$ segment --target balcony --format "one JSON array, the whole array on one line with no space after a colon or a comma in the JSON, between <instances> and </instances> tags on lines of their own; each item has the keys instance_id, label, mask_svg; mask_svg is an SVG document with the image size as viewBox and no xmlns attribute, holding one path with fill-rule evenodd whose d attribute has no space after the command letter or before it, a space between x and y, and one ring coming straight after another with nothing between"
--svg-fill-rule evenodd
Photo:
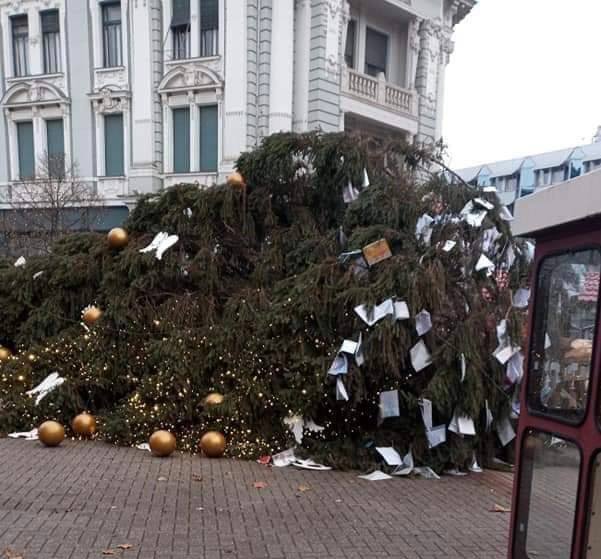
<instances>
[{"instance_id":1,"label":"balcony","mask_svg":"<svg viewBox=\"0 0 601 559\"><path fill-rule=\"evenodd\" d=\"M382 73L378 79L349 68L345 68L342 73L341 91L342 95L342 108L345 113L352 113L396 128L400 128L414 134L417 130L417 93L413 90L408 90L395 85L387 81Z\"/></svg>"}]
</instances>

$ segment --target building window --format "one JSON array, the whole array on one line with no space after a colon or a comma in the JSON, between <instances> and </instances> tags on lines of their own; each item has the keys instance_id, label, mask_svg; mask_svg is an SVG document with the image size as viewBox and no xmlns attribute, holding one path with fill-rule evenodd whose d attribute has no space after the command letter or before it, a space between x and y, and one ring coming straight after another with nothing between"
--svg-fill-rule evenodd
<instances>
[{"instance_id":1,"label":"building window","mask_svg":"<svg viewBox=\"0 0 601 559\"><path fill-rule=\"evenodd\" d=\"M19 161L19 175L21 179L27 179L35 176L35 153L34 148L33 125L31 121L17 122L18 159Z\"/></svg>"},{"instance_id":2,"label":"building window","mask_svg":"<svg viewBox=\"0 0 601 559\"><path fill-rule=\"evenodd\" d=\"M173 110L173 145L174 173L190 173L190 112L189 108L179 108Z\"/></svg>"},{"instance_id":3,"label":"building window","mask_svg":"<svg viewBox=\"0 0 601 559\"><path fill-rule=\"evenodd\" d=\"M201 0L200 7L200 56L205 57L216 56L218 53L218 35L219 23L218 0Z\"/></svg>"},{"instance_id":4,"label":"building window","mask_svg":"<svg viewBox=\"0 0 601 559\"><path fill-rule=\"evenodd\" d=\"M105 164L105 176L110 177L119 177L125 175L124 168L124 139L123 114L111 114L104 117Z\"/></svg>"},{"instance_id":5,"label":"building window","mask_svg":"<svg viewBox=\"0 0 601 559\"><path fill-rule=\"evenodd\" d=\"M173 11L171 23L171 28L173 44L173 59L185 59L190 57L190 0L173 0Z\"/></svg>"},{"instance_id":6,"label":"building window","mask_svg":"<svg viewBox=\"0 0 601 559\"><path fill-rule=\"evenodd\" d=\"M60 60L61 56L60 45L60 35L59 14L58 10L45 11L41 13L42 42L43 52L44 73L48 74L52 74L60 72L61 68Z\"/></svg>"},{"instance_id":7,"label":"building window","mask_svg":"<svg viewBox=\"0 0 601 559\"><path fill-rule=\"evenodd\" d=\"M218 110L217 105L212 105L208 106L199 106L200 137L200 172L216 172L218 165Z\"/></svg>"},{"instance_id":8,"label":"building window","mask_svg":"<svg viewBox=\"0 0 601 559\"><path fill-rule=\"evenodd\" d=\"M388 36L367 27L366 34L366 48L365 73L371 76L378 77L380 73L386 74L387 67L388 45Z\"/></svg>"},{"instance_id":9,"label":"building window","mask_svg":"<svg viewBox=\"0 0 601 559\"><path fill-rule=\"evenodd\" d=\"M356 34L356 20L351 20L348 25L347 36L346 40L345 53L345 60L347 67L355 69L355 56Z\"/></svg>"},{"instance_id":10,"label":"building window","mask_svg":"<svg viewBox=\"0 0 601 559\"><path fill-rule=\"evenodd\" d=\"M63 177L65 173L65 160L64 137L64 128L62 119L46 120L47 154L47 172L50 177Z\"/></svg>"},{"instance_id":11,"label":"building window","mask_svg":"<svg viewBox=\"0 0 601 559\"><path fill-rule=\"evenodd\" d=\"M102 8L103 22L103 57L104 67L114 67L121 66L123 62L122 53L121 20L121 7L120 2L113 2L111 3L103 4Z\"/></svg>"},{"instance_id":12,"label":"building window","mask_svg":"<svg viewBox=\"0 0 601 559\"><path fill-rule=\"evenodd\" d=\"M26 15L12 17L13 60L14 75L18 77L29 75L29 52L28 45L29 41L28 30L28 18Z\"/></svg>"}]
</instances>

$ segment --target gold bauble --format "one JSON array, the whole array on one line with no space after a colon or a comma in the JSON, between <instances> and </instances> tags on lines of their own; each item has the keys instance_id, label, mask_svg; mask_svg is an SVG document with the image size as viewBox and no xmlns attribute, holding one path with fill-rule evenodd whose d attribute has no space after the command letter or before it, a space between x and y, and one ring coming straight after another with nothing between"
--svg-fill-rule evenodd
<instances>
[{"instance_id":1,"label":"gold bauble","mask_svg":"<svg viewBox=\"0 0 601 559\"><path fill-rule=\"evenodd\" d=\"M200 448L207 457L212 458L218 458L224 455L226 444L226 439L222 433L214 431L210 431L205 433L200 440Z\"/></svg>"},{"instance_id":2,"label":"gold bauble","mask_svg":"<svg viewBox=\"0 0 601 559\"><path fill-rule=\"evenodd\" d=\"M75 434L84 437L90 437L95 434L96 430L96 421L94 416L87 413L83 413L78 415L73 419L72 424L72 428Z\"/></svg>"},{"instance_id":3,"label":"gold bauble","mask_svg":"<svg viewBox=\"0 0 601 559\"><path fill-rule=\"evenodd\" d=\"M110 248L115 249L121 249L128 245L128 234L126 230L122 228L114 228L108 233L107 237L108 243Z\"/></svg>"},{"instance_id":4,"label":"gold bauble","mask_svg":"<svg viewBox=\"0 0 601 559\"><path fill-rule=\"evenodd\" d=\"M45 445L49 447L56 447L64 440L65 434L64 427L59 423L55 421L46 421L39 427L38 432L39 440Z\"/></svg>"},{"instance_id":5,"label":"gold bauble","mask_svg":"<svg viewBox=\"0 0 601 559\"><path fill-rule=\"evenodd\" d=\"M85 323L89 326L93 325L101 318L102 314L102 310L95 306L90 306L83 310L82 318Z\"/></svg>"},{"instance_id":6,"label":"gold bauble","mask_svg":"<svg viewBox=\"0 0 601 559\"><path fill-rule=\"evenodd\" d=\"M217 392L213 392L215 393L210 393L204 400L204 405L207 406L216 406L221 404L224 400L224 396Z\"/></svg>"},{"instance_id":7,"label":"gold bauble","mask_svg":"<svg viewBox=\"0 0 601 559\"><path fill-rule=\"evenodd\" d=\"M227 177L227 183L229 186L238 190L242 190L246 187L246 183L243 176L239 172L235 172Z\"/></svg>"},{"instance_id":8,"label":"gold bauble","mask_svg":"<svg viewBox=\"0 0 601 559\"><path fill-rule=\"evenodd\" d=\"M176 450L176 437L167 431L159 430L152 434L149 440L150 447L153 454L158 457L168 457Z\"/></svg>"},{"instance_id":9,"label":"gold bauble","mask_svg":"<svg viewBox=\"0 0 601 559\"><path fill-rule=\"evenodd\" d=\"M5 362L9 360L12 354L10 350L4 347L0 346L0 362Z\"/></svg>"}]
</instances>

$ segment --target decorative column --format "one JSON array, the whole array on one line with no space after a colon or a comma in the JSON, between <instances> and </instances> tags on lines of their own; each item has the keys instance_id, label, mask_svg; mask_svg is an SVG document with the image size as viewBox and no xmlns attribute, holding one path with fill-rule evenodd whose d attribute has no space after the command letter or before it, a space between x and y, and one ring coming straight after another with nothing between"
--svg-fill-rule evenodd
<instances>
[{"instance_id":1,"label":"decorative column","mask_svg":"<svg viewBox=\"0 0 601 559\"><path fill-rule=\"evenodd\" d=\"M277 0L273 2L272 15L271 52L269 110L269 133L292 131L293 94L294 58L294 0Z\"/></svg>"},{"instance_id":2,"label":"decorative column","mask_svg":"<svg viewBox=\"0 0 601 559\"><path fill-rule=\"evenodd\" d=\"M161 97L163 120L163 174L169 174L173 173L174 164L173 163L173 140L172 135L173 131L172 114L169 105L169 97L164 93Z\"/></svg>"},{"instance_id":3,"label":"decorative column","mask_svg":"<svg viewBox=\"0 0 601 559\"><path fill-rule=\"evenodd\" d=\"M420 46L416 76L416 88L419 99L419 124L418 141L425 143L431 143L435 141L436 131L436 119L438 84L438 69L440 49L440 28L430 21L426 20L421 23L419 32Z\"/></svg>"},{"instance_id":4,"label":"decorative column","mask_svg":"<svg viewBox=\"0 0 601 559\"><path fill-rule=\"evenodd\" d=\"M416 76L420 46L420 41L419 30L422 19L417 17L411 20L408 27L407 62L406 69L407 73L405 82L407 89L414 90L416 86Z\"/></svg>"},{"instance_id":5,"label":"decorative column","mask_svg":"<svg viewBox=\"0 0 601 559\"><path fill-rule=\"evenodd\" d=\"M190 4L190 39L191 43L190 48L190 55L192 58L196 58L200 57L200 3L196 1L192 1Z\"/></svg>"},{"instance_id":6,"label":"decorative column","mask_svg":"<svg viewBox=\"0 0 601 559\"><path fill-rule=\"evenodd\" d=\"M246 35L246 19L247 5L246 0L228 0L228 7L226 11L226 20L224 28L227 29L225 55L225 79L226 83L224 105L225 112L223 162L225 167L231 169L235 160L246 147L247 62Z\"/></svg>"},{"instance_id":7,"label":"decorative column","mask_svg":"<svg viewBox=\"0 0 601 559\"><path fill-rule=\"evenodd\" d=\"M66 169L72 169L75 162L73 160L73 151L71 132L71 108L69 104L66 103L61 106L63 119L64 141L65 165ZM81 172L81 171L78 167L78 171Z\"/></svg>"},{"instance_id":8,"label":"decorative column","mask_svg":"<svg viewBox=\"0 0 601 559\"><path fill-rule=\"evenodd\" d=\"M303 132L308 130L309 116L309 78L311 35L311 0L296 0L295 11L295 41L294 64L294 108L293 127L295 132Z\"/></svg>"},{"instance_id":9,"label":"decorative column","mask_svg":"<svg viewBox=\"0 0 601 559\"><path fill-rule=\"evenodd\" d=\"M226 176L220 177L219 174L221 170L219 164L223 159L224 126L224 98L223 89L217 87L216 92L216 96L218 116L218 147L217 156L218 166L218 170L217 183L221 182L222 177L224 181Z\"/></svg>"},{"instance_id":10,"label":"decorative column","mask_svg":"<svg viewBox=\"0 0 601 559\"><path fill-rule=\"evenodd\" d=\"M34 147L34 167L37 176L38 166L40 160L47 150L46 137L45 122L41 115L40 107L35 104L32 108L33 135Z\"/></svg>"},{"instance_id":11,"label":"decorative column","mask_svg":"<svg viewBox=\"0 0 601 559\"><path fill-rule=\"evenodd\" d=\"M190 172L198 172L200 168L200 148L199 144L200 134L199 109L195 101L195 93L191 90L188 94L188 98L190 118L190 138L189 143L191 152L190 155Z\"/></svg>"},{"instance_id":12,"label":"decorative column","mask_svg":"<svg viewBox=\"0 0 601 559\"><path fill-rule=\"evenodd\" d=\"M38 8L36 7L31 7L28 13L29 52L29 71L31 75L40 75L44 73L42 52L41 27L41 23Z\"/></svg>"},{"instance_id":13,"label":"decorative column","mask_svg":"<svg viewBox=\"0 0 601 559\"><path fill-rule=\"evenodd\" d=\"M13 112L9 109L5 109L4 113L7 125L10 169L10 181L16 181L19 179L18 150L17 131L16 124L13 118Z\"/></svg>"}]
</instances>

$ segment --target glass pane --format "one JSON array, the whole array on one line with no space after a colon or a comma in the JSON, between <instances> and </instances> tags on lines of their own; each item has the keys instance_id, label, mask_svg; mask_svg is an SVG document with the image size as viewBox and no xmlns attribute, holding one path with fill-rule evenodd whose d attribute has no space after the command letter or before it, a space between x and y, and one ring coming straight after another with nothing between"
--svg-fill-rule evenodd
<instances>
[{"instance_id":1,"label":"glass pane","mask_svg":"<svg viewBox=\"0 0 601 559\"><path fill-rule=\"evenodd\" d=\"M365 73L376 77L381 73L386 73L387 61L388 40L387 36L367 27L366 36L366 64Z\"/></svg>"},{"instance_id":2,"label":"glass pane","mask_svg":"<svg viewBox=\"0 0 601 559\"><path fill-rule=\"evenodd\" d=\"M105 4L103 7L103 18L105 22L110 22L117 23L121 21L121 10L120 3L114 3L110 4Z\"/></svg>"},{"instance_id":3,"label":"glass pane","mask_svg":"<svg viewBox=\"0 0 601 559\"><path fill-rule=\"evenodd\" d=\"M598 453L594 462L591 481L591 491L592 495L591 505L589 513L588 538L587 549L587 559L595 559L601 556L601 453Z\"/></svg>"},{"instance_id":4,"label":"glass pane","mask_svg":"<svg viewBox=\"0 0 601 559\"><path fill-rule=\"evenodd\" d=\"M18 147L19 165L19 174L21 179L25 179L33 177L35 174L35 159L33 133L33 122L19 122L17 125Z\"/></svg>"},{"instance_id":5,"label":"glass pane","mask_svg":"<svg viewBox=\"0 0 601 559\"><path fill-rule=\"evenodd\" d=\"M567 253L545 259L539 269L533 333L530 351L530 365L528 389L529 409L573 421L583 417L587 401L596 319L601 263L601 253L597 248Z\"/></svg>"},{"instance_id":6,"label":"glass pane","mask_svg":"<svg viewBox=\"0 0 601 559\"><path fill-rule=\"evenodd\" d=\"M354 68L354 56L355 52L356 32L356 20L350 20L348 26L346 43L345 52L345 62L349 68Z\"/></svg>"},{"instance_id":7,"label":"glass pane","mask_svg":"<svg viewBox=\"0 0 601 559\"><path fill-rule=\"evenodd\" d=\"M207 172L213 172L217 171L218 147L218 116L217 106L200 106L200 171Z\"/></svg>"},{"instance_id":8,"label":"glass pane","mask_svg":"<svg viewBox=\"0 0 601 559\"><path fill-rule=\"evenodd\" d=\"M560 559L570 559L571 555L581 458L578 448L575 444L546 433L532 432L524 440L520 470L520 481L515 550L519 555L531 558Z\"/></svg>"},{"instance_id":9,"label":"glass pane","mask_svg":"<svg viewBox=\"0 0 601 559\"><path fill-rule=\"evenodd\" d=\"M124 176L124 145L123 118L122 114L115 114L104 116L105 126L105 176Z\"/></svg>"},{"instance_id":10,"label":"glass pane","mask_svg":"<svg viewBox=\"0 0 601 559\"><path fill-rule=\"evenodd\" d=\"M190 173L190 112L188 108L173 109L173 136L174 140L173 144L174 154L174 173Z\"/></svg>"},{"instance_id":11,"label":"glass pane","mask_svg":"<svg viewBox=\"0 0 601 559\"><path fill-rule=\"evenodd\" d=\"M48 174L53 177L60 177L64 175L65 162L64 145L64 128L62 119L55 119L46 121L47 133Z\"/></svg>"}]
</instances>

